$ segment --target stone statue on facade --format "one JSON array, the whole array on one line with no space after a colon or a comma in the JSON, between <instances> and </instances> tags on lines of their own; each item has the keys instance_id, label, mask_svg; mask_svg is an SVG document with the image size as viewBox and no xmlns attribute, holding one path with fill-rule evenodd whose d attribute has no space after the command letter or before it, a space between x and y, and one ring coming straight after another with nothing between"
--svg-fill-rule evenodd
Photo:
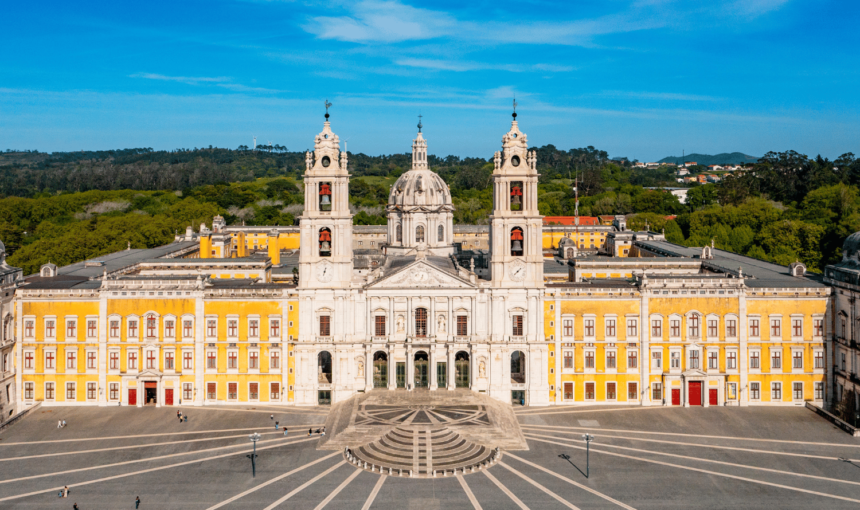
<instances>
[{"instance_id":1,"label":"stone statue on facade","mask_svg":"<svg viewBox=\"0 0 860 510\"><path fill-rule=\"evenodd\" d=\"M440 315L438 316L437 325L437 334L445 334L446 332L446 319L444 315Z\"/></svg>"},{"instance_id":2,"label":"stone statue on facade","mask_svg":"<svg viewBox=\"0 0 860 510\"><path fill-rule=\"evenodd\" d=\"M404 319L402 315L398 315L396 319L396 329L397 333L403 333L404 331L405 326Z\"/></svg>"},{"instance_id":3,"label":"stone statue on facade","mask_svg":"<svg viewBox=\"0 0 860 510\"><path fill-rule=\"evenodd\" d=\"M486 378L486 362L485 358L482 357L479 362L479 378Z\"/></svg>"},{"instance_id":4,"label":"stone statue on facade","mask_svg":"<svg viewBox=\"0 0 860 510\"><path fill-rule=\"evenodd\" d=\"M364 376L364 361L360 359L359 358L357 366L358 365L357 369L359 378Z\"/></svg>"}]
</instances>

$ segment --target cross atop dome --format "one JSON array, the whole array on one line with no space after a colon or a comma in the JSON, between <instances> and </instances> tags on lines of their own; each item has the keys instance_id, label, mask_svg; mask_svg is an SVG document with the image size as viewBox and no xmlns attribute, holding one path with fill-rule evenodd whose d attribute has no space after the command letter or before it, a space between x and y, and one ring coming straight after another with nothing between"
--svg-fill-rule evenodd
<instances>
[{"instance_id":1,"label":"cross atop dome","mask_svg":"<svg viewBox=\"0 0 860 510\"><path fill-rule=\"evenodd\" d=\"M423 115L419 114L419 121L417 126L420 134L421 131L423 126L422 123L421 118L422 120L422 116Z\"/></svg>"},{"instance_id":2,"label":"cross atop dome","mask_svg":"<svg viewBox=\"0 0 860 510\"><path fill-rule=\"evenodd\" d=\"M327 122L330 116L328 110L332 105L326 98L325 103L325 107L326 109L325 118Z\"/></svg>"}]
</instances>

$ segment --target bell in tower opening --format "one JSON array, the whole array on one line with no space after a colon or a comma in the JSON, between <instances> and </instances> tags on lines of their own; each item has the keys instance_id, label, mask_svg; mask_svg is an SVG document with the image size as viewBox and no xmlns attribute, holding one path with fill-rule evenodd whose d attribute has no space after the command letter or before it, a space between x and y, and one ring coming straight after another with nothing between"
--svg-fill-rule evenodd
<instances>
[{"instance_id":1,"label":"bell in tower opening","mask_svg":"<svg viewBox=\"0 0 860 510\"><path fill-rule=\"evenodd\" d=\"M319 184L319 205L321 211L331 211L332 206L331 195L332 195L331 188L331 184L327 182L323 182Z\"/></svg>"},{"instance_id":2,"label":"bell in tower opening","mask_svg":"<svg viewBox=\"0 0 860 510\"><path fill-rule=\"evenodd\" d=\"M520 181L515 181L511 183L510 199L511 211L523 211L523 204L522 200L523 194L523 183Z\"/></svg>"},{"instance_id":3,"label":"bell in tower opening","mask_svg":"<svg viewBox=\"0 0 860 510\"><path fill-rule=\"evenodd\" d=\"M516 227L511 230L511 256L523 256L523 231L520 227Z\"/></svg>"},{"instance_id":4,"label":"bell in tower opening","mask_svg":"<svg viewBox=\"0 0 860 510\"><path fill-rule=\"evenodd\" d=\"M319 248L320 256L327 257L331 256L331 233L330 229L326 228L322 228L319 232Z\"/></svg>"}]
</instances>

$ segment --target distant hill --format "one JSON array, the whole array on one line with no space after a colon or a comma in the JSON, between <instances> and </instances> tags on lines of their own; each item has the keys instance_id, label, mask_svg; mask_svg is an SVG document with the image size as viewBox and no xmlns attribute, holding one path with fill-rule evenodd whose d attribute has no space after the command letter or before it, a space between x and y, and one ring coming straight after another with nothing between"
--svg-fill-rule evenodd
<instances>
[{"instance_id":1,"label":"distant hill","mask_svg":"<svg viewBox=\"0 0 860 510\"><path fill-rule=\"evenodd\" d=\"M758 161L758 157L751 156L738 152L724 153L713 155L697 154L695 153L680 157L672 156L659 160L660 163L669 163L682 164L686 161L695 161L697 164L706 166L716 164L720 165L725 164L733 164L754 163Z\"/></svg>"}]
</instances>

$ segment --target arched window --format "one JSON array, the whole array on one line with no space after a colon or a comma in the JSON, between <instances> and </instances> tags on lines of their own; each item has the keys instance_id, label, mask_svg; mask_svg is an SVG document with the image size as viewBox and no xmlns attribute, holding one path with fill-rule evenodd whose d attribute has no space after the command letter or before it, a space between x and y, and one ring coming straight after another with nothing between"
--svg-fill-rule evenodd
<instances>
[{"instance_id":1,"label":"arched window","mask_svg":"<svg viewBox=\"0 0 860 510\"><path fill-rule=\"evenodd\" d=\"M318 382L324 384L332 384L332 357L330 353L326 351L323 351L318 354Z\"/></svg>"},{"instance_id":2,"label":"arched window","mask_svg":"<svg viewBox=\"0 0 860 510\"><path fill-rule=\"evenodd\" d=\"M523 229L519 227L514 227L511 231L511 256L522 256L524 252L524 244Z\"/></svg>"},{"instance_id":3,"label":"arched window","mask_svg":"<svg viewBox=\"0 0 860 510\"><path fill-rule=\"evenodd\" d=\"M511 211L522 211L523 207L523 185L522 181L515 181L511 182L510 201Z\"/></svg>"},{"instance_id":4,"label":"arched window","mask_svg":"<svg viewBox=\"0 0 860 510\"><path fill-rule=\"evenodd\" d=\"M438 240L439 242L443 242L445 241L444 234L444 227L441 225L439 225L438 228Z\"/></svg>"},{"instance_id":5,"label":"arched window","mask_svg":"<svg viewBox=\"0 0 860 510\"><path fill-rule=\"evenodd\" d=\"M427 337L427 310L424 308L417 308L415 315L415 332L416 336L421 337Z\"/></svg>"},{"instance_id":6,"label":"arched window","mask_svg":"<svg viewBox=\"0 0 860 510\"><path fill-rule=\"evenodd\" d=\"M322 228L319 232L319 248L320 256L326 257L331 256L332 248L332 242L331 233L330 229L326 228Z\"/></svg>"},{"instance_id":7,"label":"arched window","mask_svg":"<svg viewBox=\"0 0 860 510\"><path fill-rule=\"evenodd\" d=\"M402 241L402 228L401 224L398 223L396 226L396 242L401 243Z\"/></svg>"},{"instance_id":8,"label":"arched window","mask_svg":"<svg viewBox=\"0 0 860 510\"><path fill-rule=\"evenodd\" d=\"M332 205L332 196L331 183L327 182L321 182L319 185L319 205L321 211L331 211Z\"/></svg>"},{"instance_id":9,"label":"arched window","mask_svg":"<svg viewBox=\"0 0 860 510\"><path fill-rule=\"evenodd\" d=\"M520 351L514 351L511 355L511 382L515 384L521 384L525 383L526 368L524 352Z\"/></svg>"},{"instance_id":10,"label":"arched window","mask_svg":"<svg viewBox=\"0 0 860 510\"><path fill-rule=\"evenodd\" d=\"M420 225L416 227L416 237L415 242L425 242L425 230L423 225Z\"/></svg>"}]
</instances>

